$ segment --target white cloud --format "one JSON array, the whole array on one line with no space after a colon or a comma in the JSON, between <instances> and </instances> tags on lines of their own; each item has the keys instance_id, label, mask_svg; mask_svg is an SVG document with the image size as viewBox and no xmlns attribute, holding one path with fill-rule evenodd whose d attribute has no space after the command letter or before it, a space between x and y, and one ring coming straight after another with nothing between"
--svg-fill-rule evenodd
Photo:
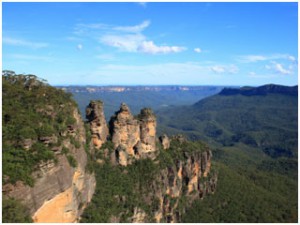
<instances>
[{"instance_id":1,"label":"white cloud","mask_svg":"<svg viewBox=\"0 0 300 225\"><path fill-rule=\"evenodd\" d=\"M80 52L83 48L83 45L82 44L79 44L78 43L77 48Z\"/></svg>"},{"instance_id":2,"label":"white cloud","mask_svg":"<svg viewBox=\"0 0 300 225\"><path fill-rule=\"evenodd\" d=\"M271 69L272 67L269 65L265 65L266 70L267 69Z\"/></svg>"},{"instance_id":3,"label":"white cloud","mask_svg":"<svg viewBox=\"0 0 300 225\"><path fill-rule=\"evenodd\" d=\"M141 24L134 26L118 26L113 28L113 30L125 32L139 33L141 32L150 25L150 21L149 20L145 20L147 21L143 21Z\"/></svg>"},{"instance_id":4,"label":"white cloud","mask_svg":"<svg viewBox=\"0 0 300 225\"><path fill-rule=\"evenodd\" d=\"M285 75L288 75L293 73L293 69L294 69L292 65L290 65L288 69L284 68L284 66L282 64L272 61L270 65L266 65L265 68L269 70L271 70L277 73Z\"/></svg>"},{"instance_id":5,"label":"white cloud","mask_svg":"<svg viewBox=\"0 0 300 225\"><path fill-rule=\"evenodd\" d=\"M138 48L137 50L140 52L152 54L160 54L177 53L185 50L186 49L185 47L173 46L159 46L155 45L152 41L144 41Z\"/></svg>"},{"instance_id":6,"label":"white cloud","mask_svg":"<svg viewBox=\"0 0 300 225\"><path fill-rule=\"evenodd\" d=\"M296 59L294 56L288 56L288 59L293 62L297 60Z\"/></svg>"},{"instance_id":7,"label":"white cloud","mask_svg":"<svg viewBox=\"0 0 300 225\"><path fill-rule=\"evenodd\" d=\"M199 48L196 48L193 50L197 53L201 53L203 51Z\"/></svg>"},{"instance_id":8,"label":"white cloud","mask_svg":"<svg viewBox=\"0 0 300 225\"><path fill-rule=\"evenodd\" d=\"M137 52L137 50L140 44L146 39L144 35L140 34L127 34L125 35L105 35L101 37L100 41L104 44L114 47L115 47L121 50L129 52Z\"/></svg>"},{"instance_id":9,"label":"white cloud","mask_svg":"<svg viewBox=\"0 0 300 225\"><path fill-rule=\"evenodd\" d=\"M254 62L267 60L268 59L264 56L260 55L244 55L246 56L241 56L239 57L239 61L247 63L251 63Z\"/></svg>"},{"instance_id":10,"label":"white cloud","mask_svg":"<svg viewBox=\"0 0 300 225\"><path fill-rule=\"evenodd\" d=\"M159 45L155 44L152 40L148 40L148 38L141 33L150 25L150 20L146 20L141 23L137 25L133 26L115 26L104 24L77 24L75 28L75 34L80 35L84 35L98 40L102 44L110 46L118 49L122 51L131 52L137 52L149 54L160 54L177 53L186 50L186 47L177 46ZM201 51L201 48L196 51Z\"/></svg>"},{"instance_id":11,"label":"white cloud","mask_svg":"<svg viewBox=\"0 0 300 225\"><path fill-rule=\"evenodd\" d=\"M212 66L211 69L213 72L218 73L224 73L225 72L225 68L222 66Z\"/></svg>"},{"instance_id":12,"label":"white cloud","mask_svg":"<svg viewBox=\"0 0 300 225\"><path fill-rule=\"evenodd\" d=\"M277 63L273 65L275 66L274 67L275 71L276 71L282 74L291 74L291 71L284 68L283 67L281 64Z\"/></svg>"},{"instance_id":13,"label":"white cloud","mask_svg":"<svg viewBox=\"0 0 300 225\"><path fill-rule=\"evenodd\" d=\"M225 65L227 66L221 65L214 65L216 66L211 66L210 69L212 71L215 73L225 73L236 74L239 70L239 68L235 65Z\"/></svg>"},{"instance_id":14,"label":"white cloud","mask_svg":"<svg viewBox=\"0 0 300 225\"><path fill-rule=\"evenodd\" d=\"M294 56L287 54L272 54L268 55L248 55L240 56L236 59L240 62L245 63L252 63L260 61L264 61L280 59L285 59L291 61L296 61L296 58Z\"/></svg>"},{"instance_id":15,"label":"white cloud","mask_svg":"<svg viewBox=\"0 0 300 225\"><path fill-rule=\"evenodd\" d=\"M39 48L43 48L48 47L48 44L46 43L33 42L20 39L11 38L7 37L4 37L2 40L3 44L11 45L16 46L27 47L36 49Z\"/></svg>"}]
</instances>

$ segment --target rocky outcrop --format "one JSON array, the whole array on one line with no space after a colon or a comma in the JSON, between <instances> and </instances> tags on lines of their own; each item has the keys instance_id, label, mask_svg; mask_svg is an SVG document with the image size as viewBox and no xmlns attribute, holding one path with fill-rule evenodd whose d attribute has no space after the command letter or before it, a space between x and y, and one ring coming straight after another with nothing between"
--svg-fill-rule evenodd
<instances>
[{"instance_id":1,"label":"rocky outcrop","mask_svg":"<svg viewBox=\"0 0 300 225\"><path fill-rule=\"evenodd\" d=\"M50 161L41 163L36 170L33 175L35 182L33 187L25 185L21 182L17 182L15 185L9 184L3 186L3 194L9 197L13 197L22 201L30 210L34 222L76 222L83 210L91 199L95 189L95 179L94 175L85 172L85 167L87 163L87 156L83 146L85 143L85 132L84 125L77 109L74 109L73 116L76 121L73 127L76 131L75 139L80 143L80 147L76 148L68 137L62 141L62 146L68 149L70 155L72 155L77 162L77 167L73 168L68 161L66 155L60 154L57 155L57 163ZM48 146L53 140L57 141L57 138L50 137L38 140Z\"/></svg>"},{"instance_id":2,"label":"rocky outcrop","mask_svg":"<svg viewBox=\"0 0 300 225\"><path fill-rule=\"evenodd\" d=\"M168 167L160 172L159 181L153 184L153 188L156 198L160 200L159 209L155 213L155 218L156 222L180 222L181 214L185 211L179 208L180 204L180 199L182 196L186 196L186 200L190 203L196 199L202 199L206 195L215 193L217 182L217 174L215 173L210 174L211 156L212 158L211 151L208 150L201 153L191 154L184 153L184 160L178 160L175 166Z\"/></svg>"},{"instance_id":3,"label":"rocky outcrop","mask_svg":"<svg viewBox=\"0 0 300 225\"><path fill-rule=\"evenodd\" d=\"M138 116L140 128L140 145L138 149L138 154L143 157L144 154L146 157L152 153L156 151L156 118L151 109L149 108L143 108Z\"/></svg>"},{"instance_id":4,"label":"rocky outcrop","mask_svg":"<svg viewBox=\"0 0 300 225\"><path fill-rule=\"evenodd\" d=\"M86 118L88 121L90 125L90 129L92 134L92 139L93 143L96 148L101 148L102 144L106 142L108 134L108 130L103 110L103 103L100 101L91 101L87 107L86 110Z\"/></svg>"},{"instance_id":5,"label":"rocky outcrop","mask_svg":"<svg viewBox=\"0 0 300 225\"><path fill-rule=\"evenodd\" d=\"M192 144L182 135L177 135L170 138L166 135L156 138L156 118L151 109L146 108L141 110L140 114L133 116L129 108L126 104L122 103L120 108L110 120L109 125L110 137L107 139L112 141L101 150L103 158L98 162L103 165L104 161L109 160L112 165L128 166L136 160L147 159L151 159L159 168L154 178L147 191L143 190L143 196L141 201L152 207L150 211L145 208L137 206L131 209L132 216L126 219L129 222L139 222L139 223L152 221L159 222L180 222L185 209L190 206L194 200L204 198L204 196L215 192L217 183L217 174L211 171L211 165L212 153L209 148L202 144ZM121 222L123 213L128 213L129 208L119 214L113 215L109 218L109 222ZM122 196L119 201L126 206L126 197ZM159 144L158 139L163 149L168 151L159 151ZM160 153L168 154L162 157L157 157ZM128 174L127 170L123 168L125 174ZM193 149L198 145L200 149ZM169 160L167 163L160 160ZM142 190L132 190L136 192ZM113 145L110 147L106 146Z\"/></svg>"},{"instance_id":6,"label":"rocky outcrop","mask_svg":"<svg viewBox=\"0 0 300 225\"><path fill-rule=\"evenodd\" d=\"M135 155L134 148L139 142L140 140L140 131L139 124L138 120L134 118L130 111L129 107L124 103L122 103L119 111L117 111L115 115L111 117L110 124L110 128L111 138L114 145L115 150L116 149L121 145L125 147L127 154L133 156Z\"/></svg>"},{"instance_id":7,"label":"rocky outcrop","mask_svg":"<svg viewBox=\"0 0 300 225\"><path fill-rule=\"evenodd\" d=\"M132 223L145 223L145 218L146 220L147 214L143 210L137 207L135 207L134 210L132 218Z\"/></svg>"},{"instance_id":8,"label":"rocky outcrop","mask_svg":"<svg viewBox=\"0 0 300 225\"><path fill-rule=\"evenodd\" d=\"M162 145L164 150L165 150L169 149L170 145L170 141L167 135L165 134L163 134L163 135L159 137L159 140Z\"/></svg>"},{"instance_id":9,"label":"rocky outcrop","mask_svg":"<svg viewBox=\"0 0 300 225\"><path fill-rule=\"evenodd\" d=\"M131 159L149 158L154 159L156 155L156 118L151 109L146 108L141 110L141 113L135 117L131 113L129 108L126 104L122 103L119 111L116 112L114 116L112 116L110 122L109 121L111 139L114 146L117 161L120 165L124 165L131 164L132 160Z\"/></svg>"}]
</instances>

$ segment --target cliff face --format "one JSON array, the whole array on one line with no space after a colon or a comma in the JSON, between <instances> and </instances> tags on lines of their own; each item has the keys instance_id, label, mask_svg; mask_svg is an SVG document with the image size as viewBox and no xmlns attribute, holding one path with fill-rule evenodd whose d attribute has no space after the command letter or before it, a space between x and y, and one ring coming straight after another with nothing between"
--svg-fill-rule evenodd
<instances>
[{"instance_id":1,"label":"cliff face","mask_svg":"<svg viewBox=\"0 0 300 225\"><path fill-rule=\"evenodd\" d=\"M69 135L70 138L65 138L60 146L52 148L56 155L57 163L51 161L40 163L33 174L35 181L33 188L18 181L15 185L7 184L3 186L3 194L6 196L20 199L29 209L34 222L76 222L89 201L90 202L95 189L96 184L94 175L86 173L85 168L87 161L87 156L83 146L85 143L85 132L84 125L78 111L74 107L73 116L76 122L72 127L68 127L66 131L56 135L54 139L57 139L61 135ZM77 168L72 167L68 161L67 156L61 153L63 148L68 149L69 153L67 153L77 161ZM79 146L75 146L72 142L72 138L79 142ZM44 141L48 138L42 138L42 140L38 140L46 145L50 143Z\"/></svg>"},{"instance_id":2,"label":"cliff face","mask_svg":"<svg viewBox=\"0 0 300 225\"><path fill-rule=\"evenodd\" d=\"M202 199L207 195L212 194L215 192L217 184L217 173L213 172L210 174L212 153L208 149L202 152L188 153L187 151L183 150L181 159L176 161L175 165L166 167L165 169L161 170L155 181L152 185L153 192L151 198L155 198L159 199L159 204L158 208L154 214L155 222L180 222L182 214L184 213L189 204L198 199ZM184 197L186 202L183 203Z\"/></svg>"},{"instance_id":3,"label":"cliff face","mask_svg":"<svg viewBox=\"0 0 300 225\"><path fill-rule=\"evenodd\" d=\"M150 211L137 205L131 209L127 208L118 215L112 215L108 221L113 222L118 222L122 221L123 213L132 210L132 215L123 222L180 222L182 215L192 202L215 192L217 183L217 172L211 172L212 158L212 152L208 147L202 144L193 144L180 135L170 138L166 134L156 139L156 117L150 109L142 109L139 115L135 116L132 115L128 106L123 103L120 108L111 119L109 123L110 139L112 143L112 148L104 147L99 150L104 158L98 160L103 165L104 161L108 160L115 166L121 165L120 169L126 174L136 166L138 160L150 160L154 163L152 169L159 167L155 174L146 188L143 184L136 184L139 188L130 191L144 193L140 196L142 204L148 204L152 211ZM128 197L124 196L114 195L113 198L118 197L119 205L131 205L127 201ZM140 176L149 176L150 161L144 161L149 167L143 168L144 173ZM132 173L127 179L132 179L130 176L136 177ZM157 205L155 206L155 200L157 201ZM90 125L92 130L93 124Z\"/></svg>"},{"instance_id":4,"label":"cliff face","mask_svg":"<svg viewBox=\"0 0 300 225\"><path fill-rule=\"evenodd\" d=\"M85 125L71 96L40 81L35 76L9 75L2 77L3 85L3 146L3 197L6 203L16 201L9 198L14 198L21 201L28 209L33 222L77 222L81 219L97 218L89 222L147 222L151 221L162 222L180 222L181 215L191 202L198 198L202 198L205 194L213 193L216 187L216 174L211 172L211 151L203 145L186 141L182 136L177 136L170 139L165 135L158 140L156 136L156 118L151 109L147 108L142 109L139 115L133 116L126 104L121 104L120 110L111 118L108 129L103 111L103 103L99 101L91 101L86 110L86 118L89 125L90 133L85 130ZM96 176L90 171L97 171L98 192L94 195L96 184ZM84 213L92 204L93 213ZM6 222L14 221L11 213ZM12 211L14 206L10 204Z\"/></svg>"}]
</instances>

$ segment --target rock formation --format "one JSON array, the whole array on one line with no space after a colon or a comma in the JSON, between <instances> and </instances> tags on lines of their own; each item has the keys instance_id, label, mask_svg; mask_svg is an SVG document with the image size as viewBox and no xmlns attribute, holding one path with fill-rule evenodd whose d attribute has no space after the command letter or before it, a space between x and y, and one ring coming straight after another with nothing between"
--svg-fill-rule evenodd
<instances>
[{"instance_id":1,"label":"rock formation","mask_svg":"<svg viewBox=\"0 0 300 225\"><path fill-rule=\"evenodd\" d=\"M131 113L129 107L124 103L122 103L119 111L116 112L114 116L112 116L110 122L109 121L111 138L113 144L116 151L116 157L119 164L124 165L130 164L132 158L138 159L141 158L155 158L156 148L156 119L151 109L146 108L141 110L141 113L135 117Z\"/></svg>"},{"instance_id":2,"label":"rock formation","mask_svg":"<svg viewBox=\"0 0 300 225\"><path fill-rule=\"evenodd\" d=\"M140 141L141 145L139 149L138 150L140 155L151 153L156 151L156 118L151 109L147 108L143 108L145 109L142 109L139 115L138 115L140 127Z\"/></svg>"},{"instance_id":3,"label":"rock formation","mask_svg":"<svg viewBox=\"0 0 300 225\"><path fill-rule=\"evenodd\" d=\"M128 155L134 156L134 148L138 143L140 139L140 131L139 124L138 120L134 118L130 111L129 107L124 103L122 103L119 111L117 111L110 121L110 128L111 138L114 145L114 148L117 149L120 145L124 146Z\"/></svg>"},{"instance_id":4,"label":"rock formation","mask_svg":"<svg viewBox=\"0 0 300 225\"><path fill-rule=\"evenodd\" d=\"M73 128L77 131L75 137L79 142L81 147L77 148L70 142L70 139L63 140L62 146L68 149L71 155L73 155L78 164L76 168L71 167L65 155L58 153L57 156L57 162L56 164L51 161L45 162L40 164L38 169L34 173L35 183L33 187L26 185L19 181L15 185L9 184L3 186L3 194L8 197L19 199L30 209L30 213L32 216L34 222L76 222L86 206L91 200L96 185L95 178L93 174L86 173L85 169L87 162L87 156L83 146L85 143L85 131L83 121L76 108L74 110L73 117L75 118L76 122ZM51 137L50 139L38 140L46 145L50 144L48 142L58 138ZM30 144L26 146L30 149Z\"/></svg>"},{"instance_id":5,"label":"rock formation","mask_svg":"<svg viewBox=\"0 0 300 225\"><path fill-rule=\"evenodd\" d=\"M170 166L160 172L158 179L153 184L153 193L159 200L159 207L155 214L155 222L180 222L181 215L183 211L179 209L180 201L179 201L182 196L186 196L187 201L191 203L196 199L202 199L206 195L215 193L217 182L217 174L215 173L210 174L211 156L211 152L208 150L201 153L191 154L184 154L184 160L178 160L175 166ZM204 155L210 155L206 162L202 160ZM206 177L204 175L206 171Z\"/></svg>"},{"instance_id":6,"label":"rock formation","mask_svg":"<svg viewBox=\"0 0 300 225\"><path fill-rule=\"evenodd\" d=\"M108 130L103 110L103 103L100 101L91 101L87 107L86 110L86 118L90 124L90 128L92 135L92 139L93 143L96 148L100 148L101 147L104 142L105 144L108 134Z\"/></svg>"},{"instance_id":7,"label":"rock formation","mask_svg":"<svg viewBox=\"0 0 300 225\"><path fill-rule=\"evenodd\" d=\"M167 135L165 134L159 137L159 141L160 141L162 145L164 150L165 150L169 149L170 145L170 141Z\"/></svg>"},{"instance_id":8,"label":"rock formation","mask_svg":"<svg viewBox=\"0 0 300 225\"><path fill-rule=\"evenodd\" d=\"M99 101L91 101L86 110L86 119L90 126L91 135L87 131L75 103L67 94L47 86L38 86L26 76L16 77L5 77L13 83L6 83L7 88L4 92L12 97L16 96L15 80L20 81L19 90L25 89L24 95L30 96L29 100L24 99L24 109L30 105L33 110L27 111L29 123L25 123L22 132L18 132L19 126L13 128L18 135L13 138L4 135L4 149L6 164L2 190L5 201L14 198L18 200L27 207L34 222L48 223L79 222L82 215L82 219L87 218L83 210L89 213L87 206L94 194L96 183L95 175L92 171L98 171L97 179L99 187L104 187L103 183L107 184L106 189L97 188L96 200L91 203L91 208L101 206L101 210L106 211L103 207L118 206L113 210L109 211L99 220L114 222L180 222L185 209L196 199L200 199L209 194L215 192L217 180L217 174L211 171L212 165L211 161L212 153L203 143L196 143L188 142L183 136L178 135L169 139L166 135L160 136L161 146L156 136L156 118L151 109L145 108L136 116L132 115L128 106L122 102L120 109L110 120L108 129L103 111L103 103ZM7 100L4 118L6 131L15 125L13 118L17 118L19 122L24 120L25 113L18 117L21 109L7 108L12 103ZM106 193L108 197L103 204L97 204L104 199L98 197ZM18 154L29 160L19 163ZM37 120L35 126L31 126L33 120ZM96 221L98 216L97 211L87 215L96 214ZM13 173L8 168L17 168ZM107 176L109 170L111 177Z\"/></svg>"}]
</instances>

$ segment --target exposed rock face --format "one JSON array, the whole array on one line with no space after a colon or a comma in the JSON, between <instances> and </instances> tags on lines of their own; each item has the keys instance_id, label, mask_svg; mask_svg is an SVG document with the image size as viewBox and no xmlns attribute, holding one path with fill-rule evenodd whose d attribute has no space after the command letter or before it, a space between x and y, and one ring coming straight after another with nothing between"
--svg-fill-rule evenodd
<instances>
[{"instance_id":1,"label":"exposed rock face","mask_svg":"<svg viewBox=\"0 0 300 225\"><path fill-rule=\"evenodd\" d=\"M147 153L156 151L156 118L151 109L147 108L143 108L138 116L139 118L140 129L140 133L141 151L143 153Z\"/></svg>"},{"instance_id":2,"label":"exposed rock face","mask_svg":"<svg viewBox=\"0 0 300 225\"><path fill-rule=\"evenodd\" d=\"M65 155L59 154L57 156L57 165L51 161L45 163L41 163L38 170L33 175L35 179L35 183L33 187L25 185L21 182L17 182L16 185L5 185L3 188L3 193L7 196L13 197L22 201L30 210L34 222L76 222L86 205L91 199L95 189L95 178L93 174L89 174L85 172L85 167L87 163L87 156L83 146L85 142L85 132L84 125L77 109L74 109L73 117L76 119L76 124L73 126L77 133L75 137L80 143L80 148L76 148L70 141L70 139L64 139L62 145L66 148L68 148L70 153L76 160L78 164L77 168L71 167ZM49 140L53 140L53 138L40 140L40 141L47 145Z\"/></svg>"},{"instance_id":3,"label":"exposed rock face","mask_svg":"<svg viewBox=\"0 0 300 225\"><path fill-rule=\"evenodd\" d=\"M213 194L216 189L217 181L217 173L211 173L211 164L212 152L206 147L192 151L190 149L184 149L189 143L185 137L181 135L176 135L169 139L166 134L159 138L164 150L169 149L172 141L176 147L171 149L176 152L175 154L178 158L172 158L173 162L164 169L160 169L150 185L151 191L145 192L143 196L143 201L148 203L157 200L158 204L154 212L150 213L137 206L132 210L133 215L128 221L141 223L150 221L163 222L180 222L185 209L196 199L201 199L206 195ZM120 108L111 119L109 123L110 136L113 146L111 150L107 148L102 150L104 158L109 159L111 164L125 166L130 165L135 160L150 158L156 163L160 163L156 157L158 153L156 146L156 120L155 116L151 110L146 108L141 110L140 114L136 116L132 115L129 108L126 104L122 103ZM108 221L115 222L120 222L122 216L121 214L112 216ZM183 204L180 200L184 197L187 202ZM127 199L122 199L124 205Z\"/></svg>"},{"instance_id":4,"label":"exposed rock face","mask_svg":"<svg viewBox=\"0 0 300 225\"><path fill-rule=\"evenodd\" d=\"M119 111L116 112L115 116L112 117L110 121L110 128L112 140L115 149L116 149L121 145L123 145L126 149L127 154L132 156L136 153L134 153L134 148L138 143L140 139L140 132L138 120L135 119L131 113L129 108L126 104L122 103Z\"/></svg>"},{"instance_id":5,"label":"exposed rock face","mask_svg":"<svg viewBox=\"0 0 300 225\"><path fill-rule=\"evenodd\" d=\"M90 128L92 135L92 139L93 143L96 148L100 148L101 147L104 142L105 144L108 134L108 130L103 110L103 103L100 101L91 101L89 105L87 106L86 111L86 118L90 124Z\"/></svg>"},{"instance_id":6,"label":"exposed rock face","mask_svg":"<svg viewBox=\"0 0 300 225\"><path fill-rule=\"evenodd\" d=\"M143 223L147 222L145 220L147 216L147 214L141 209L137 207L135 207L134 210L134 215L132 217L132 223Z\"/></svg>"},{"instance_id":7,"label":"exposed rock face","mask_svg":"<svg viewBox=\"0 0 300 225\"><path fill-rule=\"evenodd\" d=\"M161 136L160 135L159 139L162 145L164 150L165 150L169 149L170 145L170 141L167 135L165 134Z\"/></svg>"},{"instance_id":8,"label":"exposed rock face","mask_svg":"<svg viewBox=\"0 0 300 225\"><path fill-rule=\"evenodd\" d=\"M126 104L122 103L119 111L111 118L110 123L110 128L111 138L115 148L116 152L116 156L118 163L122 165L126 165L131 163L131 158L139 159L140 158L150 158L154 159L156 155L156 120L155 116L151 110L146 108L141 110L141 113L135 118L131 113L129 108Z\"/></svg>"},{"instance_id":9,"label":"exposed rock face","mask_svg":"<svg viewBox=\"0 0 300 225\"><path fill-rule=\"evenodd\" d=\"M189 155L185 154L184 160L178 160L175 166L168 167L160 172L159 181L153 184L153 188L155 195L160 201L159 208L155 213L155 218L156 222L180 222L181 214L183 212L178 209L179 203L179 198L186 194L187 201L191 202L197 199L202 199L205 195L215 193L217 182L217 173L210 174L211 156L210 150L200 153ZM209 155L206 161L201 160ZM203 179L205 174L206 172L206 179Z\"/></svg>"}]
</instances>

